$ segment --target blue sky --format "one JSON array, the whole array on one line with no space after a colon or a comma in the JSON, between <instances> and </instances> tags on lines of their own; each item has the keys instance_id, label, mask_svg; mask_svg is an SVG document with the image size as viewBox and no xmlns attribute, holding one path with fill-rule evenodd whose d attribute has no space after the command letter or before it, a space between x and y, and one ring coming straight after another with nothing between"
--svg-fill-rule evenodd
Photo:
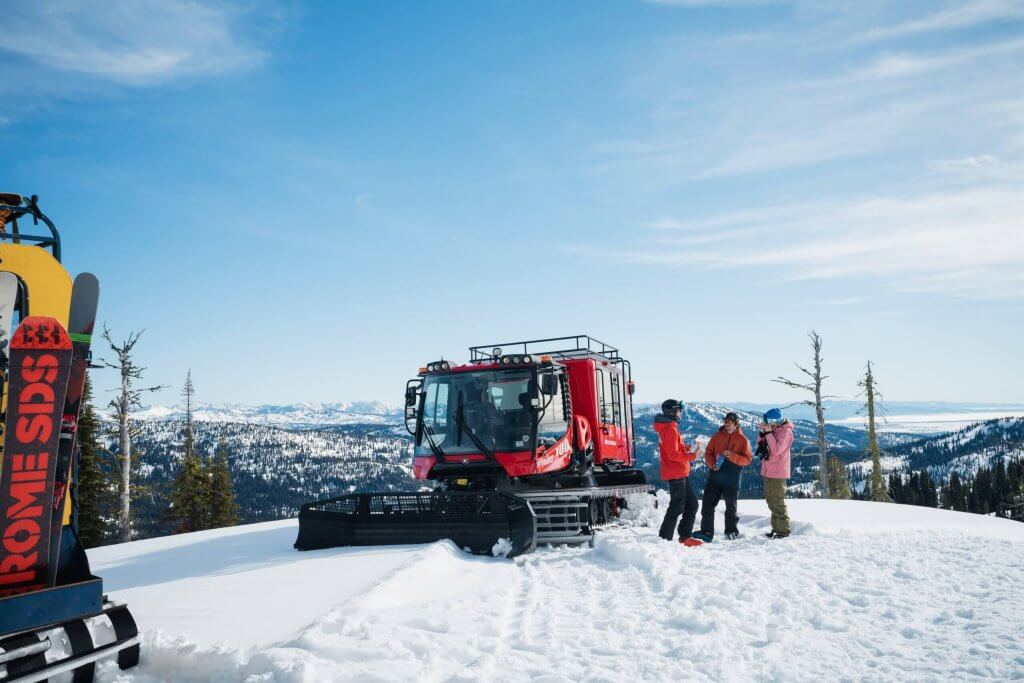
<instances>
[{"instance_id":1,"label":"blue sky","mask_svg":"<svg viewBox=\"0 0 1024 683\"><path fill-rule=\"evenodd\" d=\"M1024 1L886 2L733 1L212 3L148 0L132 3L35 2L7 8L0 63L7 94L0 100L0 189L40 195L42 205L63 229L68 269L96 271L103 285L101 315L117 336L145 327L137 353L150 382L173 385L155 400L173 403L190 367L202 400L256 403L400 398L405 379L429 359L464 358L466 345L583 332L617 345L633 360L641 402L666 398L779 402L796 398L768 380L806 360L809 328L823 334L830 393L848 397L869 358L888 399L1024 402ZM101 389L115 378L96 373Z\"/></svg>"}]
</instances>

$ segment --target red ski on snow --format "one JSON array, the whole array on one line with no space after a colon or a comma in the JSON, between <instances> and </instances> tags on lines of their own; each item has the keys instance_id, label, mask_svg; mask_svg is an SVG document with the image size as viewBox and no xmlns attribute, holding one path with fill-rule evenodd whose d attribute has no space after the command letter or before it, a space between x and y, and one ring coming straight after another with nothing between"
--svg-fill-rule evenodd
<instances>
[{"instance_id":1,"label":"red ski on snow","mask_svg":"<svg viewBox=\"0 0 1024 683\"><path fill-rule=\"evenodd\" d=\"M62 325L54 318L30 315L20 323L10 343L8 377L8 399L5 424L3 461L0 465L0 596L36 590L45 586L50 557L50 521L53 504L53 485L64 403L72 356L72 341Z\"/></svg>"}]
</instances>

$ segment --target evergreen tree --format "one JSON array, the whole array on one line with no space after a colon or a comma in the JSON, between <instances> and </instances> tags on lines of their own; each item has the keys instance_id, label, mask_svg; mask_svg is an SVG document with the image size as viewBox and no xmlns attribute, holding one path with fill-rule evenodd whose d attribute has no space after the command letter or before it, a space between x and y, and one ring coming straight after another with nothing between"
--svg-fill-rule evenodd
<instances>
[{"instance_id":1,"label":"evergreen tree","mask_svg":"<svg viewBox=\"0 0 1024 683\"><path fill-rule=\"evenodd\" d=\"M920 500L919 505L931 507L938 507L938 492L936 484L931 478L927 469L922 469L919 477L920 495Z\"/></svg>"},{"instance_id":2,"label":"evergreen tree","mask_svg":"<svg viewBox=\"0 0 1024 683\"><path fill-rule=\"evenodd\" d=\"M189 370L182 393L185 403L185 420L181 467L172 486L170 516L177 522L176 533L182 533L210 528L211 489L209 473L196 453L192 421L192 399L195 392Z\"/></svg>"},{"instance_id":3,"label":"evergreen tree","mask_svg":"<svg viewBox=\"0 0 1024 683\"><path fill-rule=\"evenodd\" d=\"M890 474L888 486L888 493L891 501L898 503L902 503L906 502L904 498L904 492L902 476L898 473L894 472Z\"/></svg>"},{"instance_id":4,"label":"evergreen tree","mask_svg":"<svg viewBox=\"0 0 1024 683\"><path fill-rule=\"evenodd\" d=\"M171 499L171 515L177 523L176 533L196 531L209 528L210 481L198 457L193 454L185 458L172 486Z\"/></svg>"},{"instance_id":5,"label":"evergreen tree","mask_svg":"<svg viewBox=\"0 0 1024 683\"><path fill-rule=\"evenodd\" d=\"M78 423L77 440L79 457L76 482L79 534L81 541L86 548L102 545L111 535L113 528L111 516L117 503L116 484L101 463L101 451L98 436L100 425L93 406L91 382L87 373L82 398L82 405Z\"/></svg>"},{"instance_id":6,"label":"evergreen tree","mask_svg":"<svg viewBox=\"0 0 1024 683\"><path fill-rule=\"evenodd\" d=\"M1004 516L1004 503L1008 502L1011 497L1011 488L1004 461L1001 457L992 467L992 494L991 509L999 516Z\"/></svg>"},{"instance_id":7,"label":"evergreen tree","mask_svg":"<svg viewBox=\"0 0 1024 683\"><path fill-rule=\"evenodd\" d=\"M831 456L828 460L828 486L831 498L838 499L850 499L852 495L849 483L847 470L844 462L838 456Z\"/></svg>"},{"instance_id":8,"label":"evergreen tree","mask_svg":"<svg viewBox=\"0 0 1024 683\"><path fill-rule=\"evenodd\" d=\"M966 503L965 488L957 471L953 471L951 474L947 484L943 486L943 507L953 510L962 511L966 511Z\"/></svg>"},{"instance_id":9,"label":"evergreen tree","mask_svg":"<svg viewBox=\"0 0 1024 683\"><path fill-rule=\"evenodd\" d=\"M208 466L210 473L210 528L233 526L240 521L240 509L237 502L231 475L226 445L222 438L218 444L216 457L209 462Z\"/></svg>"}]
</instances>

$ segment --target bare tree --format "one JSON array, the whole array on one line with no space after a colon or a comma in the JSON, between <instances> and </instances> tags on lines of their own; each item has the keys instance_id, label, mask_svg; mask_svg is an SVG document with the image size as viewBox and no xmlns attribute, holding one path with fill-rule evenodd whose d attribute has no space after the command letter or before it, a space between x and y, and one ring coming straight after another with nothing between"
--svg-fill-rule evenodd
<instances>
[{"instance_id":1,"label":"bare tree","mask_svg":"<svg viewBox=\"0 0 1024 683\"><path fill-rule=\"evenodd\" d=\"M821 355L822 343L821 337L812 329L808 334L812 344L813 354L813 372L797 363L793 363L808 379L803 382L794 381L781 376L771 381L782 384L788 387L807 391L813 395L813 400L809 399L792 404L797 405L801 404L815 407L818 428L817 433L817 440L819 455L819 468L818 485L820 493L823 497L829 497L827 458L827 447L823 400L836 397L822 395L822 383L828 376L822 376L822 359Z\"/></svg>"},{"instance_id":2,"label":"bare tree","mask_svg":"<svg viewBox=\"0 0 1024 683\"><path fill-rule=\"evenodd\" d=\"M162 385L143 388L136 388L135 384L140 380L145 369L134 362L132 355L133 349L144 331L132 332L123 342L115 342L108 327L104 325L103 336L116 356L114 361L101 359L100 364L104 367L112 368L119 371L121 384L118 394L110 403L119 426L118 433L120 460L118 530L119 542L131 541L131 470L132 464L130 420L131 410L142 407L141 398L143 393L157 391L166 387Z\"/></svg>"},{"instance_id":3,"label":"bare tree","mask_svg":"<svg viewBox=\"0 0 1024 683\"><path fill-rule=\"evenodd\" d=\"M866 415L868 436L868 448L872 461L872 468L869 491L870 495L870 500L880 502L890 502L890 497L882 474L880 461L881 453L878 443L876 428L876 400L882 397L878 392L873 375L872 364L868 360L865 376L857 383L863 390L862 394L866 400L864 410Z\"/></svg>"}]
</instances>

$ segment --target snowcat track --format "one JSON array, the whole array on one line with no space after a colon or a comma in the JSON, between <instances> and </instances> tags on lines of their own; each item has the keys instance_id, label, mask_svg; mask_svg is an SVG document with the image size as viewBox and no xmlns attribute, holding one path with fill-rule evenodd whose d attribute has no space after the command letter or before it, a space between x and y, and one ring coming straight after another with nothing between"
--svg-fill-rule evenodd
<instances>
[{"instance_id":1,"label":"snowcat track","mask_svg":"<svg viewBox=\"0 0 1024 683\"><path fill-rule=\"evenodd\" d=\"M447 539L475 554L491 554L500 539L508 539L511 545L502 553L511 558L534 548L537 531L536 518L529 504L517 496L496 492L404 492L352 494L305 504L299 513L299 532L294 547L300 551L346 546L396 545L426 543Z\"/></svg>"},{"instance_id":2,"label":"snowcat track","mask_svg":"<svg viewBox=\"0 0 1024 683\"><path fill-rule=\"evenodd\" d=\"M0 637L0 683L36 683L70 672L74 683L88 683L94 679L96 661L116 656L120 669L126 669L138 664L140 638L136 624L126 605L104 599L102 611L76 618ZM115 641L95 646L86 621L106 616L114 630ZM67 656L48 662L45 654L54 647L53 639L55 630L63 630Z\"/></svg>"},{"instance_id":3,"label":"snowcat track","mask_svg":"<svg viewBox=\"0 0 1024 683\"><path fill-rule=\"evenodd\" d=\"M633 484L631 485L607 486L573 489L558 489L517 492L516 495L529 503L537 517L537 531L536 544L577 544L593 542L595 528L601 526L593 519L592 507L595 502L610 498L619 498L633 494L649 494L653 488L646 484Z\"/></svg>"},{"instance_id":4,"label":"snowcat track","mask_svg":"<svg viewBox=\"0 0 1024 683\"><path fill-rule=\"evenodd\" d=\"M353 494L309 503L302 507L299 517L299 532L294 547L300 551L345 546L400 545L432 542L447 539L475 554L491 554L500 539L508 539L512 546L501 553L511 558L527 552L539 544L579 544L593 541L595 524L591 506L604 499L651 492L650 485L639 484L571 489L546 489L513 493L493 492L425 492Z\"/></svg>"}]
</instances>

